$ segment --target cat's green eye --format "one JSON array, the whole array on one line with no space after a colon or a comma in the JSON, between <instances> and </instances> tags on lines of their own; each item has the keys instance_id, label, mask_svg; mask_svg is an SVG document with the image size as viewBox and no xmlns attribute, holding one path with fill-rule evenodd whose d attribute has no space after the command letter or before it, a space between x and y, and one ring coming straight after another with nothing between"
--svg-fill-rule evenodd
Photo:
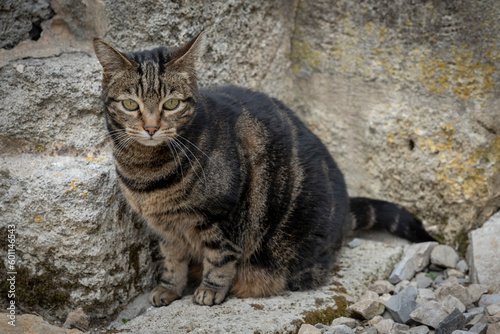
<instances>
[{"instance_id":1,"label":"cat's green eye","mask_svg":"<svg viewBox=\"0 0 500 334\"><path fill-rule=\"evenodd\" d=\"M180 102L179 99L175 99L174 98L167 100L163 105L164 109L171 110L172 110L176 109L179 105Z\"/></svg>"},{"instance_id":2,"label":"cat's green eye","mask_svg":"<svg viewBox=\"0 0 500 334\"><path fill-rule=\"evenodd\" d=\"M137 102L131 99L127 99L122 101L122 104L124 108L130 111L134 111L137 110L139 106Z\"/></svg>"}]
</instances>

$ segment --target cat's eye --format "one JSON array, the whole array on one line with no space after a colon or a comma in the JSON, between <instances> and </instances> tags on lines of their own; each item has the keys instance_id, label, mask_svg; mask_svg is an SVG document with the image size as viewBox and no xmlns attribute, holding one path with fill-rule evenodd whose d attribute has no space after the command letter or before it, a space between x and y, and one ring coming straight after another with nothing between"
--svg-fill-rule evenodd
<instances>
[{"instance_id":1,"label":"cat's eye","mask_svg":"<svg viewBox=\"0 0 500 334\"><path fill-rule=\"evenodd\" d=\"M180 103L179 99L177 99L173 98L168 100L163 104L163 108L167 110L172 110L176 109L179 105Z\"/></svg>"},{"instance_id":2,"label":"cat's eye","mask_svg":"<svg viewBox=\"0 0 500 334\"><path fill-rule=\"evenodd\" d=\"M122 101L122 104L124 108L130 111L134 111L137 110L139 106L137 102L131 99L127 99Z\"/></svg>"}]
</instances>

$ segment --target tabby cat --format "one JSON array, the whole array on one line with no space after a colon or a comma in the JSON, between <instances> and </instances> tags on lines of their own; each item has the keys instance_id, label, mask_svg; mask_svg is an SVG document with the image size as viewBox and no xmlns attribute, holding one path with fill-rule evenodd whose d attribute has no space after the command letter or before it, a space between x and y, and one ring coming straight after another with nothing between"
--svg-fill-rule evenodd
<instances>
[{"instance_id":1,"label":"tabby cat","mask_svg":"<svg viewBox=\"0 0 500 334\"><path fill-rule=\"evenodd\" d=\"M159 48L148 51L129 53L120 52L104 41L96 38L94 45L96 55L103 68L103 94L107 128L112 139L114 158L119 184L130 206L147 221L149 226L160 238L160 247L163 258L163 270L159 284L148 296L153 306L167 305L181 297L186 287L190 268L198 268L201 282L194 294L194 302L203 305L220 304L230 292L238 297L254 297L274 295L283 290L311 289L326 283L335 261L335 252L340 248L345 237L352 229L382 226L399 236L415 241L433 240L420 223L403 208L391 203L363 198L349 198L343 176L324 145L299 119L294 113L279 101L264 94L234 86L199 89L196 82L195 67L200 49L202 33L179 48Z\"/></svg>"}]
</instances>

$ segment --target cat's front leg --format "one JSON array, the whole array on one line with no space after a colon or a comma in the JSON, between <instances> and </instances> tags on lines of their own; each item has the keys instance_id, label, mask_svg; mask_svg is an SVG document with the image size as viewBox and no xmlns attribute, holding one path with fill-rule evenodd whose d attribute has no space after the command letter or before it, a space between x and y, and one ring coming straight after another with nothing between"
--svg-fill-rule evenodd
<instances>
[{"instance_id":1,"label":"cat's front leg","mask_svg":"<svg viewBox=\"0 0 500 334\"><path fill-rule=\"evenodd\" d=\"M164 257L162 274L158 286L153 289L149 296L149 300L152 305L157 307L161 306L165 306L180 298L187 284L187 279L189 259L188 253L184 249L177 244L163 240L160 243L160 249L163 256Z\"/></svg>"},{"instance_id":2,"label":"cat's front leg","mask_svg":"<svg viewBox=\"0 0 500 334\"><path fill-rule=\"evenodd\" d=\"M240 257L239 253L232 247L217 247L215 248L205 248L203 263L203 278L201 283L195 292L193 299L197 304L210 306L222 303L226 297L230 289L236 274L236 266Z\"/></svg>"}]
</instances>

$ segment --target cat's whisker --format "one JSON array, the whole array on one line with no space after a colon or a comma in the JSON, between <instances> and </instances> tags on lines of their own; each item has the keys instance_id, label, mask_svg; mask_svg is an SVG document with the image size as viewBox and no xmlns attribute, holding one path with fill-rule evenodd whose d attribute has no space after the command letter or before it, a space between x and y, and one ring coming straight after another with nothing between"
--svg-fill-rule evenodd
<instances>
[{"instance_id":1,"label":"cat's whisker","mask_svg":"<svg viewBox=\"0 0 500 334\"><path fill-rule=\"evenodd\" d=\"M184 144L180 141L175 139L176 138L172 138L172 141L176 143L178 144L176 145L181 145L188 150L191 154L196 160L203 174L204 182L205 186L207 183L207 181L205 172L203 167L199 160L193 152ZM201 178L196 171L196 170L192 164L191 164L191 160L183 149L180 147L188 159L192 167L197 176L200 180L201 182Z\"/></svg>"},{"instance_id":2,"label":"cat's whisker","mask_svg":"<svg viewBox=\"0 0 500 334\"><path fill-rule=\"evenodd\" d=\"M196 145L186 138L178 134L177 133L177 137L186 141L199 151L204 155L212 162L216 163L216 164L218 163L209 156L202 150Z\"/></svg>"},{"instance_id":3,"label":"cat's whisker","mask_svg":"<svg viewBox=\"0 0 500 334\"><path fill-rule=\"evenodd\" d=\"M113 134L120 133L120 132L124 132L127 130L123 129L115 129L117 130L107 131L107 132L103 134L98 136L96 140L96 141L100 142L105 140L108 138L113 138Z\"/></svg>"},{"instance_id":4,"label":"cat's whisker","mask_svg":"<svg viewBox=\"0 0 500 334\"><path fill-rule=\"evenodd\" d=\"M122 138L118 140L120 141L116 144L114 152L115 155L118 156L122 155L125 150L135 141L132 137L128 136L124 137L126 138L122 137Z\"/></svg>"},{"instance_id":5,"label":"cat's whisker","mask_svg":"<svg viewBox=\"0 0 500 334\"><path fill-rule=\"evenodd\" d=\"M167 143L174 157L174 162L175 160L176 156L179 162L179 165L181 173L181 178L183 187L183 191L185 191L184 175L183 173L182 162L180 156L177 152L176 148L168 142Z\"/></svg>"},{"instance_id":6,"label":"cat's whisker","mask_svg":"<svg viewBox=\"0 0 500 334\"><path fill-rule=\"evenodd\" d=\"M194 167L192 161L189 157L189 156L183 148L179 144L179 142L174 139L172 139L172 144L174 144L179 150L183 152L186 157L187 158L192 170L193 170L195 174L200 181L203 181L201 177L196 170L195 165ZM200 163L200 167L202 170L203 171L201 164ZM204 183L206 184L206 177Z\"/></svg>"}]
</instances>

